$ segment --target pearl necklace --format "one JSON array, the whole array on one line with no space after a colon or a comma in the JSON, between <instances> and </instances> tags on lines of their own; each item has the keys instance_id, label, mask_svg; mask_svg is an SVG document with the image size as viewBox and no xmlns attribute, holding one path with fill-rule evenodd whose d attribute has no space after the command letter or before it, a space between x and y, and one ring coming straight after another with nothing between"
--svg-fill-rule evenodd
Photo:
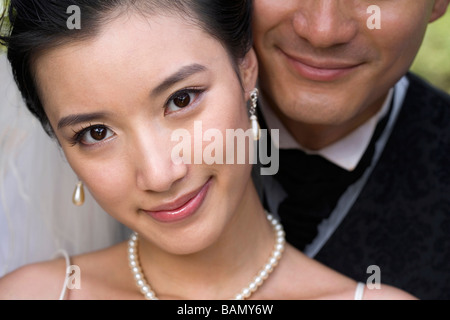
<instances>
[{"instance_id":1,"label":"pearl necklace","mask_svg":"<svg viewBox=\"0 0 450 320\"><path fill-rule=\"evenodd\" d=\"M249 298L263 283L268 277L278 263L284 250L285 240L285 234L282 225L271 215L267 213L267 218L272 225L274 229L276 237L276 241L271 255L268 261L254 278L252 282L234 297L234 300L241 300ZM128 253L129 265L130 267L137 286L140 290L147 300L159 300L147 282L140 266L137 245L138 247L138 235L135 231L131 236L128 242Z\"/></svg>"}]
</instances>

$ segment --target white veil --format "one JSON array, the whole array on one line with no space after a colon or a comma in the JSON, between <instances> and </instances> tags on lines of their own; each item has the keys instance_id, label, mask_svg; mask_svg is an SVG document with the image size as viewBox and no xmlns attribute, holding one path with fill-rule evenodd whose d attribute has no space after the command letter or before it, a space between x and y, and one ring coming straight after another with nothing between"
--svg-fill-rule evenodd
<instances>
[{"instance_id":1,"label":"white veil","mask_svg":"<svg viewBox=\"0 0 450 320\"><path fill-rule=\"evenodd\" d=\"M31 114L25 106L12 76L11 70L5 54L0 53L0 277L22 265L38 261L51 259L60 248L72 255L102 248L124 239L128 232L127 229L114 220L99 207L86 190L86 202L81 208L73 205L71 199L77 180L56 142L47 136L40 124Z\"/></svg>"}]
</instances>

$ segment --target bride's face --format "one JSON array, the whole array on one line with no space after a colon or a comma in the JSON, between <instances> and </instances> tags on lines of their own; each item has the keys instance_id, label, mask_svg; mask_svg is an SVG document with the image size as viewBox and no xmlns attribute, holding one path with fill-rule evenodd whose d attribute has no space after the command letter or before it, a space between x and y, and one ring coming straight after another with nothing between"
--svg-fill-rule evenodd
<instances>
[{"instance_id":1,"label":"bride's face","mask_svg":"<svg viewBox=\"0 0 450 320\"><path fill-rule=\"evenodd\" d=\"M249 121L245 104L255 83L256 72L253 51L236 70L221 43L196 26L187 23L178 17L162 17L133 15L116 19L108 23L97 37L51 49L37 58L35 68L38 85L44 107L57 138L72 168L100 205L112 216L156 244L170 251L182 253L198 250L214 241L226 226L248 187L251 166L235 164L230 159L230 146L226 146L226 129L249 129ZM234 159L243 151L236 142ZM209 141L204 136L209 132L214 138ZM241 85L237 72L243 77Z\"/></svg>"}]
</instances>

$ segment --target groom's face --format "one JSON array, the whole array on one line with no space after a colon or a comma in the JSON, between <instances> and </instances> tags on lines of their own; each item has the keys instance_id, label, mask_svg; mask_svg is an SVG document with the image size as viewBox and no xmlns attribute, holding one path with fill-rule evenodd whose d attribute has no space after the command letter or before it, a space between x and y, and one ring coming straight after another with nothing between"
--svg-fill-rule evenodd
<instances>
[{"instance_id":1,"label":"groom's face","mask_svg":"<svg viewBox=\"0 0 450 320\"><path fill-rule=\"evenodd\" d=\"M445 11L450 0L385 0L381 1L341 0L255 0L254 32L256 52L260 61L260 86L268 101L285 116L302 123L330 125L341 125L371 108L375 109L382 104L388 91L409 69L421 45L428 23L440 17Z\"/></svg>"}]
</instances>

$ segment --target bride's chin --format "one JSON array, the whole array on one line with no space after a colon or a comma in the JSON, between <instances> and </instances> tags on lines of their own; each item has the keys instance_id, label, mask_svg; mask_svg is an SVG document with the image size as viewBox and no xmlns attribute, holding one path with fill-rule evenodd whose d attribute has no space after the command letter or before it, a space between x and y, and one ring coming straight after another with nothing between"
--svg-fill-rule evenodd
<instances>
[{"instance_id":1,"label":"bride's chin","mask_svg":"<svg viewBox=\"0 0 450 320\"><path fill-rule=\"evenodd\" d=\"M214 245L217 241L217 234L211 233L211 232L207 234L203 233L196 233L189 237L181 237L177 239L173 239L173 241L169 241L164 243L160 243L160 248L169 254L176 255L191 255L206 251L206 250Z\"/></svg>"}]
</instances>

